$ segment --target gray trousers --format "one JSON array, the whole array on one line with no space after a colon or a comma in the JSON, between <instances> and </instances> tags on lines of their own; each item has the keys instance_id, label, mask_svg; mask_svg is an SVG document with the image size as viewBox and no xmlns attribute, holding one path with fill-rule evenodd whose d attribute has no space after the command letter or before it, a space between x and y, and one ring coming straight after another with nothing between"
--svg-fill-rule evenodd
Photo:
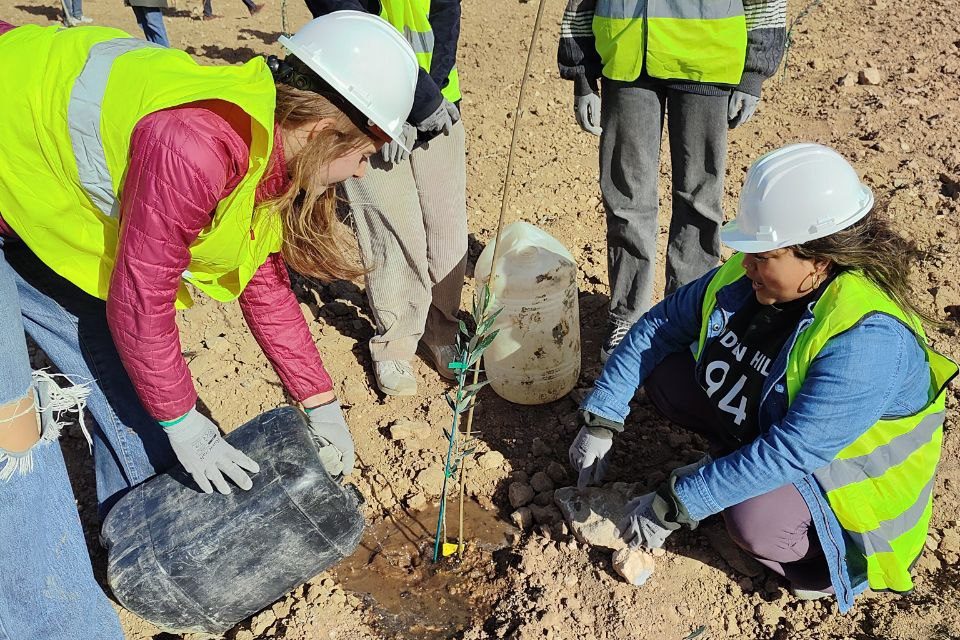
<instances>
[{"instance_id":1,"label":"gray trousers","mask_svg":"<svg viewBox=\"0 0 960 640\"><path fill-rule=\"evenodd\" d=\"M467 230L465 192L465 135L463 125L459 121L448 135L440 135L414 150L409 159L395 166L384 162L378 154L373 156L364 178L348 180L344 186L349 201L363 265L369 272L366 278L367 295L377 327L369 346L373 361L412 360L421 339L432 347L454 344L458 325L457 314L464 280L467 251Z\"/></svg>"},{"instance_id":2,"label":"gray trousers","mask_svg":"<svg viewBox=\"0 0 960 640\"><path fill-rule=\"evenodd\" d=\"M610 320L620 324L632 324L651 306L658 233L658 173L663 121L667 117L672 169L672 212L666 261L666 294L702 275L718 264L720 256L719 228L723 221L721 204L727 147L727 96L706 96L603 79L601 95L600 186L606 212L609 278L611 291Z\"/></svg>"}]
</instances>

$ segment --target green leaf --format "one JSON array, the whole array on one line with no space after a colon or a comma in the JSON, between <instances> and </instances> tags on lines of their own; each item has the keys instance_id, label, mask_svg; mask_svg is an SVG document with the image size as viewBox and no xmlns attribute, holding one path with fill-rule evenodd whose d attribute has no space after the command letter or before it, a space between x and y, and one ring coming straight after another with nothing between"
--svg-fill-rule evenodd
<instances>
[{"instance_id":1,"label":"green leaf","mask_svg":"<svg viewBox=\"0 0 960 640\"><path fill-rule=\"evenodd\" d=\"M456 411L456 402L452 396L448 393L444 394L449 407L453 410Z\"/></svg>"},{"instance_id":2,"label":"green leaf","mask_svg":"<svg viewBox=\"0 0 960 640\"><path fill-rule=\"evenodd\" d=\"M460 320L459 323L459 329L462 334L466 336L469 336L470 334L466 325L464 321ZM459 341L459 336L458 339Z\"/></svg>"},{"instance_id":3,"label":"green leaf","mask_svg":"<svg viewBox=\"0 0 960 640\"><path fill-rule=\"evenodd\" d=\"M692 640L702 634L706 631L707 627L706 625L702 625L696 629L683 639L686 640Z\"/></svg>"},{"instance_id":4,"label":"green leaf","mask_svg":"<svg viewBox=\"0 0 960 640\"><path fill-rule=\"evenodd\" d=\"M463 393L470 393L475 395L479 390L483 388L489 384L489 380L485 380L474 384L469 385L463 388Z\"/></svg>"},{"instance_id":5,"label":"green leaf","mask_svg":"<svg viewBox=\"0 0 960 640\"><path fill-rule=\"evenodd\" d=\"M501 307L491 315L485 318L481 324L477 328L476 335L483 335L487 333L491 328L494 323L505 308Z\"/></svg>"}]
</instances>

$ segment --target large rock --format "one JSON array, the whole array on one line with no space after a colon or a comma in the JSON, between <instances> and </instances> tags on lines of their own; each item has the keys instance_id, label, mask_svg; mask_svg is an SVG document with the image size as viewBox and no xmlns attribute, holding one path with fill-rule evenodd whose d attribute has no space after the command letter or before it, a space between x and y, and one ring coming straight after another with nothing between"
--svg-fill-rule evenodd
<instances>
[{"instance_id":1,"label":"large rock","mask_svg":"<svg viewBox=\"0 0 960 640\"><path fill-rule=\"evenodd\" d=\"M508 498L511 505L516 509L527 505L531 503L535 496L534 490L527 484L520 482L512 482L508 489Z\"/></svg>"},{"instance_id":2,"label":"large rock","mask_svg":"<svg viewBox=\"0 0 960 640\"><path fill-rule=\"evenodd\" d=\"M577 539L592 546L600 546L615 550L623 549L627 545L618 533L617 524L625 515L625 504L641 493L638 483L613 483L602 487L590 487L583 489L572 487L565 487L554 491L554 500Z\"/></svg>"}]
</instances>

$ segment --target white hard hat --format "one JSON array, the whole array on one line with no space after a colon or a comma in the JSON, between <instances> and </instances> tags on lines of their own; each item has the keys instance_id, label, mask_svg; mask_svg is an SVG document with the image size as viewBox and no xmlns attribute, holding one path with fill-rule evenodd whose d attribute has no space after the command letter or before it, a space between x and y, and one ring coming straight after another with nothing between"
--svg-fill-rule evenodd
<instances>
[{"instance_id":1,"label":"white hard hat","mask_svg":"<svg viewBox=\"0 0 960 640\"><path fill-rule=\"evenodd\" d=\"M790 144L762 156L749 168L740 197L737 217L723 226L720 235L723 243L739 251L757 253L800 244L830 235L854 224L872 211L874 200L871 190L861 182L854 168L837 152L825 146L811 143Z\"/></svg>"},{"instance_id":2,"label":"white hard hat","mask_svg":"<svg viewBox=\"0 0 960 640\"><path fill-rule=\"evenodd\" d=\"M412 108L419 67L415 54L410 45L392 25L381 18L361 11L337 11L312 20L290 37L280 36L279 43L313 71L389 136L406 148L402 137L403 126Z\"/></svg>"}]
</instances>

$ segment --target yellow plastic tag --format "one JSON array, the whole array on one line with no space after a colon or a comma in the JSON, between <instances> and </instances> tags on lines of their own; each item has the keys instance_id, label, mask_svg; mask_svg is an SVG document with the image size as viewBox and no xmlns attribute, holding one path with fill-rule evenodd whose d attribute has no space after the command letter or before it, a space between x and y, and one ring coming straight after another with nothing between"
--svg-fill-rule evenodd
<instances>
[{"instance_id":1,"label":"yellow plastic tag","mask_svg":"<svg viewBox=\"0 0 960 640\"><path fill-rule=\"evenodd\" d=\"M453 543L444 543L442 546L442 554L444 557L448 557L454 554L460 549L460 545Z\"/></svg>"}]
</instances>

